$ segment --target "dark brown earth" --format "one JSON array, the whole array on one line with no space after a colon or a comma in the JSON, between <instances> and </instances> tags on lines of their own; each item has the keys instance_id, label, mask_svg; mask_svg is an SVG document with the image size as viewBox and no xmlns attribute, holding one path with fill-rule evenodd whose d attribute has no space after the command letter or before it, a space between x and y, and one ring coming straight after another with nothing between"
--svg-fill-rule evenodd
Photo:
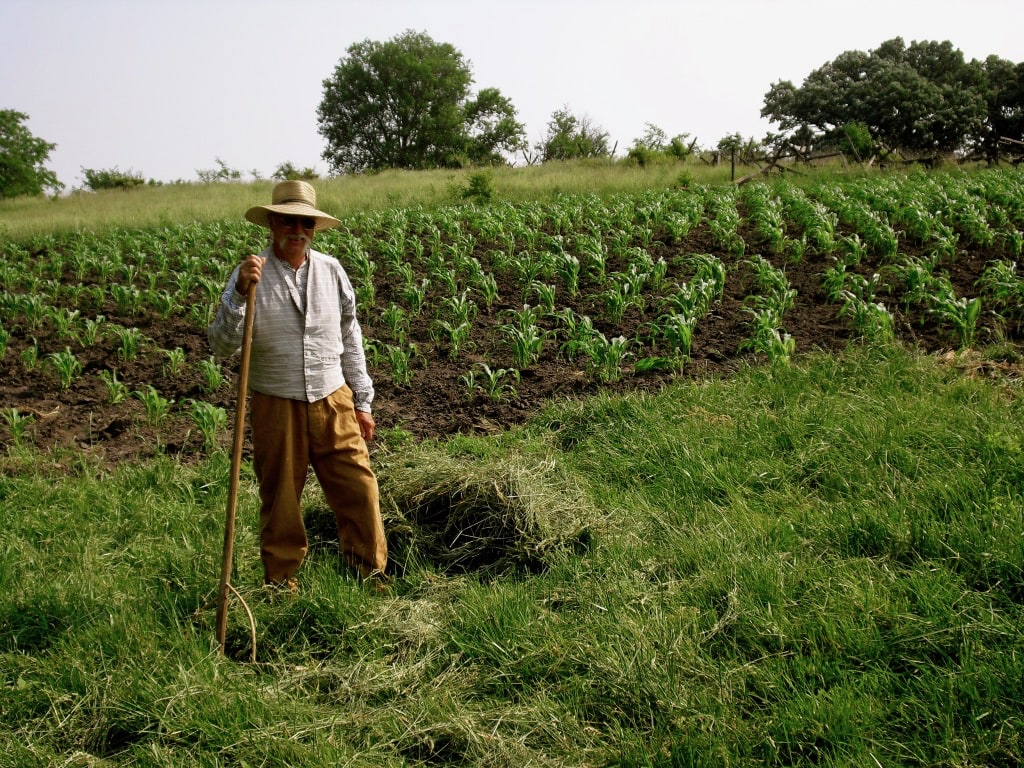
<instances>
[{"instance_id":1,"label":"dark brown earth","mask_svg":"<svg viewBox=\"0 0 1024 768\"><path fill-rule=\"evenodd\" d=\"M796 305L783 316L784 329L795 339L797 354L841 350L853 340L850 321L839 315L841 305L828 303L821 288L822 272L833 264L831 258L809 254L796 263L772 254L747 225L739 229L747 246L745 257L728 255L715 246L702 224L682 242L670 245L657 236L649 251L673 265L669 278L683 279L675 257L696 253L715 253L725 262L728 274L724 298L696 328L691 359L681 372L632 372L631 361L658 353L658 349L636 347L620 382L602 385L588 376L582 363L558 355L559 340L548 340L540 362L522 371L513 393L497 402L479 392L469 398L462 376L478 362L485 362L493 369L513 367L511 353L494 330L503 322L502 311L522 308L518 289L499 283L501 297L491 310L477 315L472 339L487 339L489 347L470 347L455 361L448 360L447 349L430 337L429 312L411 326L408 336L418 347L410 386L395 386L385 362L370 367L376 386L375 415L379 431L408 434L417 439L446 437L458 433L491 434L526 421L551 399L582 397L603 389L654 391L672 380L728 376L744 363L763 363L765 358L738 351L750 333L743 301L752 291L752 270L744 263L750 254L761 253L782 269L797 292ZM204 393L195 363L210 356L204 328L187 316L162 317L153 309L125 318L109 303L102 311L108 321L137 327L148 340L137 360L126 362L117 357L117 342L109 337L89 348L58 336L48 323L33 331L15 325L0 363L0 412L29 417L19 441L64 456L84 452L106 463L140 460L161 452L192 460L204 455L203 441L185 407L192 398L223 406L229 414L218 443L229 449L234 419L237 381L234 360L218 390ZM937 353L958 347L952 329L937 324L934 317L917 308L905 309L897 294L878 294L896 318L897 334L904 344ZM130 395L118 404L110 404L108 390L98 373L113 368L131 392L151 384L172 404L168 416L158 424L148 424L140 398ZM1008 254L992 250L962 250L954 262L943 265L958 295L978 296L977 282L988 262ZM617 327L595 320L595 326L608 336L649 338L648 325L657 315L650 307L645 314L630 309ZM1002 340L1004 349L1021 350L1021 333L985 312L978 344ZM70 347L83 364L83 372L65 392L46 356ZM600 316L600 306L584 278L580 297L568 304L580 315ZM179 347L186 353L186 365L178 372L167 371L164 351ZM382 308L390 301L391 289L384 277L377 275L375 307ZM15 431L7 419L0 421L0 449L15 444ZM885 266L872 255L851 269L868 276ZM386 332L364 316L363 333L372 341ZM36 342L39 364L27 371L22 354ZM901 243L902 252L914 252L914 243ZM48 253L39 251L33 258L46 259ZM76 281L69 272L63 280Z\"/></svg>"}]
</instances>

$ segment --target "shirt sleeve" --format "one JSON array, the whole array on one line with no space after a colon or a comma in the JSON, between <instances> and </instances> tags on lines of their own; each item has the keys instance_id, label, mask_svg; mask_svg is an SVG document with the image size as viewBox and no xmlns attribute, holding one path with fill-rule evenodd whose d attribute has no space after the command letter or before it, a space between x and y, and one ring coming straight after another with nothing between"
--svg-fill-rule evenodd
<instances>
[{"instance_id":1,"label":"shirt sleeve","mask_svg":"<svg viewBox=\"0 0 1024 768\"><path fill-rule=\"evenodd\" d=\"M346 273L342 272L340 288L341 292L342 324L341 328L343 348L341 364L345 380L352 391L354 408L360 411L371 412L375 392L372 380L367 369L361 329L356 316L356 299L355 292Z\"/></svg>"},{"instance_id":2,"label":"shirt sleeve","mask_svg":"<svg viewBox=\"0 0 1024 768\"><path fill-rule=\"evenodd\" d=\"M208 330L208 340L215 355L224 358L229 357L240 350L243 336L246 304L245 297L239 295L236 290L236 283L240 268L240 264L233 271L218 303L215 316Z\"/></svg>"}]
</instances>

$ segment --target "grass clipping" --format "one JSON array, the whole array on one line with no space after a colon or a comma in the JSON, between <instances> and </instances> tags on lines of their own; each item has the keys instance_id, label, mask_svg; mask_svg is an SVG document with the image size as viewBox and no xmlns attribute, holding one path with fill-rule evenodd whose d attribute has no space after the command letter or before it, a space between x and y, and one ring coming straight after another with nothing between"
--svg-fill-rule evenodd
<instances>
[{"instance_id":1,"label":"grass clipping","mask_svg":"<svg viewBox=\"0 0 1024 768\"><path fill-rule=\"evenodd\" d=\"M584 552L589 544L591 528L598 512L580 486L550 458L450 456L434 448L419 448L412 457L403 452L399 463L383 462L379 468L382 508L390 545L398 561L410 557L433 564L442 571L496 575L513 571L543 572L559 554Z\"/></svg>"}]
</instances>

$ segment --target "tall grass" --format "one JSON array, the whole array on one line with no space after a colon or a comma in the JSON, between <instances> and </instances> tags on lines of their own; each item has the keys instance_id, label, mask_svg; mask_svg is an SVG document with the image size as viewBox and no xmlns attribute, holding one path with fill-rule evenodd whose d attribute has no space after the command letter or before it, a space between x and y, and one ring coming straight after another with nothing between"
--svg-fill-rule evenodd
<instances>
[{"instance_id":1,"label":"tall grass","mask_svg":"<svg viewBox=\"0 0 1024 768\"><path fill-rule=\"evenodd\" d=\"M651 766L878 765L941 766L1016 765L1024 758L1024 632L1024 412L1016 383L969 379L931 359L884 347L743 372L729 381L682 383L660 393L554 404L523 429L488 438L461 437L412 452L396 441L376 451L386 497L388 475L411 461L460 459L490 465L543 457L594 501L589 547L555 554L542 570L483 576L448 570L417 551L413 535L394 548L404 569L388 595L373 595L345 573L329 535L315 537L298 599L281 601L260 593L254 483L247 468L243 475L234 582L256 615L259 662L248 664L248 620L236 605L230 616L228 661L215 651L212 602L217 580L227 467L220 455L197 467L166 460L107 472L74 458L41 461L14 449L0 463L0 721L0 765L304 765ZM319 520L324 502L311 493L306 517Z\"/></svg>"}]
</instances>

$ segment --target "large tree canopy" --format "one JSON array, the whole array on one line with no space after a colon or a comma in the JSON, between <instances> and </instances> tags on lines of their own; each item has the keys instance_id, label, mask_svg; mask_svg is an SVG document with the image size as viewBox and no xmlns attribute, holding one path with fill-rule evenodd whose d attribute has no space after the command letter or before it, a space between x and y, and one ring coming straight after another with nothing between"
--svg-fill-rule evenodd
<instances>
[{"instance_id":1,"label":"large tree canopy","mask_svg":"<svg viewBox=\"0 0 1024 768\"><path fill-rule=\"evenodd\" d=\"M34 136L23 124L28 119L28 115L14 110L0 110L0 199L26 195L31 196L39 195L49 189L58 191L64 187L58 180L56 174L43 166L56 145Z\"/></svg>"},{"instance_id":2,"label":"large tree canopy","mask_svg":"<svg viewBox=\"0 0 1024 768\"><path fill-rule=\"evenodd\" d=\"M461 53L450 44L438 43L425 34L408 31L386 42L365 41L351 45L329 79L324 80L324 97L318 109L319 130L328 143L323 155L334 172L360 172L393 168L416 169L457 166L466 163L504 163L502 153L513 153L523 145L526 128L515 120L516 112L510 101L493 88L483 89L474 100L470 98L471 72Z\"/></svg>"},{"instance_id":3,"label":"large tree canopy","mask_svg":"<svg viewBox=\"0 0 1024 768\"><path fill-rule=\"evenodd\" d=\"M1015 72L1020 79L1020 66L993 58L985 62L965 61L962 53L949 42L914 42L907 46L901 38L894 38L870 52L848 51L811 73L799 88L789 81L774 83L766 95L761 115L777 123L785 133L809 128L828 138L842 138L844 127L853 124L865 125L874 139L893 149L918 153L954 152L991 143L993 133L1007 127L995 124L1003 116L1021 115L1020 87L1007 87L1006 72Z\"/></svg>"}]
</instances>

